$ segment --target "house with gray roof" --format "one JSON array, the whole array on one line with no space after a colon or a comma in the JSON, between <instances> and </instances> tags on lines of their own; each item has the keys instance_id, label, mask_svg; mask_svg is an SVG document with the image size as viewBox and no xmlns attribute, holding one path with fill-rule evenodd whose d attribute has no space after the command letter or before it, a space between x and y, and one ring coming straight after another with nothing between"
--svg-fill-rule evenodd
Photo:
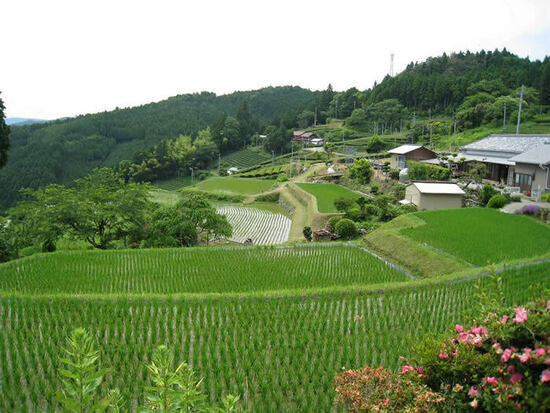
<instances>
[{"instance_id":1,"label":"house with gray roof","mask_svg":"<svg viewBox=\"0 0 550 413\"><path fill-rule=\"evenodd\" d=\"M526 192L530 191L535 194L536 199L543 193L550 191L550 141L509 159L515 163L514 170L514 186L519 186L521 191Z\"/></svg>"},{"instance_id":2,"label":"house with gray roof","mask_svg":"<svg viewBox=\"0 0 550 413\"><path fill-rule=\"evenodd\" d=\"M483 162L487 167L487 173L485 178L508 186L519 187L521 191L530 195L534 191L538 191L537 197L548 189L548 180L544 181L542 175L545 170L546 162L550 162L550 158L546 157L548 153L547 149L550 145L550 135L540 134L521 134L517 135L503 134L493 134L483 139L463 146L457 157L465 162ZM538 167L539 163L542 167Z\"/></svg>"}]
</instances>

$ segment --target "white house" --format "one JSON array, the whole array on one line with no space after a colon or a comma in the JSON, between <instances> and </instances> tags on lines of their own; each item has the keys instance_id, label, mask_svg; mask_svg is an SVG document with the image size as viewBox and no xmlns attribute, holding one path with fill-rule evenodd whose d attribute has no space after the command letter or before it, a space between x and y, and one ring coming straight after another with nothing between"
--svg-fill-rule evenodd
<instances>
[{"instance_id":1,"label":"white house","mask_svg":"<svg viewBox=\"0 0 550 413\"><path fill-rule=\"evenodd\" d=\"M457 184L446 182L414 182L406 187L405 200L417 206L419 210L432 210L441 209L462 208L462 200L465 193Z\"/></svg>"}]
</instances>

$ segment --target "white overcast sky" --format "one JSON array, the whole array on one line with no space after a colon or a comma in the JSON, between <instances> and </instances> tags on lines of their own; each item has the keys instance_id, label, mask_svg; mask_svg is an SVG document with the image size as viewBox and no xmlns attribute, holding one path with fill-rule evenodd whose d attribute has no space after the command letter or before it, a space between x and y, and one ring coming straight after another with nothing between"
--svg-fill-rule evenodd
<instances>
[{"instance_id":1,"label":"white overcast sky","mask_svg":"<svg viewBox=\"0 0 550 413\"><path fill-rule=\"evenodd\" d=\"M90 0L1 0L0 5L0 89L9 117L33 117L49 119L143 104L179 94L206 90L221 94L273 85L297 85L313 89L324 89L330 81L337 91L356 86L364 90L388 74L391 52L395 54L394 71L399 72L410 62L455 51L505 48L521 56L539 60L550 53L550 0L438 0L430 1L278 0L243 1L239 0L148 1Z\"/></svg>"}]
</instances>

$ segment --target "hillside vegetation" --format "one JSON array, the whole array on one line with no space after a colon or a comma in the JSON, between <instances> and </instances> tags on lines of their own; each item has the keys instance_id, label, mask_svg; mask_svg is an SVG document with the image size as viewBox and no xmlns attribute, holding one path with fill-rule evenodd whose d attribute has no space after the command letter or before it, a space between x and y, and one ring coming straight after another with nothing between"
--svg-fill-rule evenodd
<instances>
[{"instance_id":1,"label":"hillside vegetation","mask_svg":"<svg viewBox=\"0 0 550 413\"><path fill-rule=\"evenodd\" d=\"M220 96L210 93L179 95L160 102L95 114L84 115L69 119L12 128L8 165L0 171L0 209L11 205L18 197L17 191L23 187L37 188L50 183L67 183L90 172L94 168L100 166L116 167L121 160L130 160L137 152L149 149L164 139L176 138L180 135L196 135L199 130L211 125L225 115L235 116L241 104L247 101L251 116L258 122L256 133L275 116L281 117L288 113L296 113L315 100L316 93L299 87L269 87L263 89Z\"/></svg>"}]
</instances>

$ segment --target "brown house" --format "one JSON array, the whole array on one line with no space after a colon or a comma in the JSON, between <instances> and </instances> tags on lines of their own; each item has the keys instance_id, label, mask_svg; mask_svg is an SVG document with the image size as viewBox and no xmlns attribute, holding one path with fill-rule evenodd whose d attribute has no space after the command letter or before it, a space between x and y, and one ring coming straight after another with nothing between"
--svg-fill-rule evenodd
<instances>
[{"instance_id":1,"label":"brown house","mask_svg":"<svg viewBox=\"0 0 550 413\"><path fill-rule=\"evenodd\" d=\"M392 169L404 169L406 166L406 161L412 160L415 161L420 161L437 158L437 154L433 151L421 145L406 144L393 149L387 152L391 155L391 160L390 164Z\"/></svg>"}]
</instances>

